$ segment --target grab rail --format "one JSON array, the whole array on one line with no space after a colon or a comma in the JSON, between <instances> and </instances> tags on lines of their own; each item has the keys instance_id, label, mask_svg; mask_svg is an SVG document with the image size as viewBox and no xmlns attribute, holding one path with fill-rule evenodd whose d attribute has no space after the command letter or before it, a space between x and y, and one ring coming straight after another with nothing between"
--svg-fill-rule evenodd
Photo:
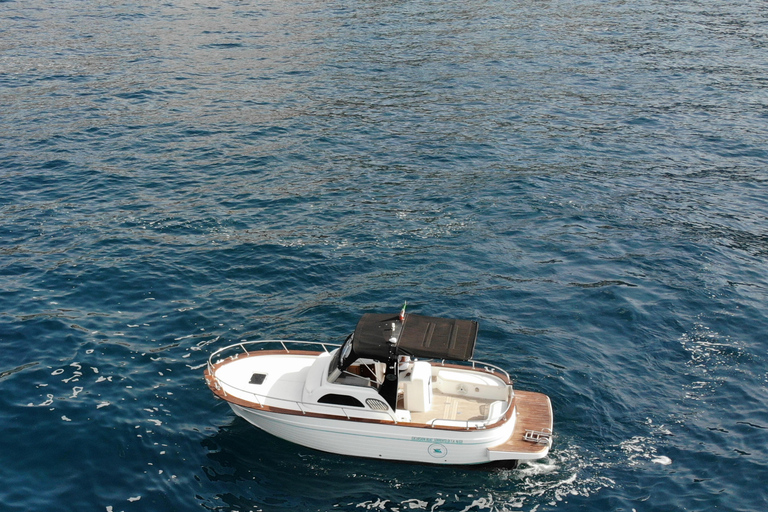
<instances>
[{"instance_id":1,"label":"grab rail","mask_svg":"<svg viewBox=\"0 0 768 512\"><path fill-rule=\"evenodd\" d=\"M229 345L215 351L209 356L207 364L209 371L212 373L215 364L227 358L236 359L243 353L249 356L251 352L245 346L251 347L260 346L259 351L265 350L269 350L268 344L274 345L277 344L286 353L291 353L291 350L300 350L294 346L312 347L312 346L321 348L325 352L330 352L329 347L333 349L338 348L340 344L308 341L286 340L261 340L259 341L243 341ZM230 355L223 354L232 350L239 348L240 352ZM288 348L290 343L292 348Z\"/></svg>"},{"instance_id":2,"label":"grab rail","mask_svg":"<svg viewBox=\"0 0 768 512\"><path fill-rule=\"evenodd\" d=\"M337 348L342 344L309 341L287 340L262 340L258 341L243 341L226 346L214 352L209 356L208 363L209 370L212 368L215 358L226 359L220 355L238 346L245 354L251 354L245 346L250 346L272 344L279 344L283 350L287 353L291 351L286 344L306 346L316 346L322 348L323 351L329 352L328 347ZM480 367L491 373L500 372L511 382L511 378L508 372L498 366L488 363L475 360L459 361L454 360L440 359L438 364L445 366L447 360L452 364L462 366L469 366L474 369ZM432 359L436 364L439 360ZM236 355L228 357L238 358ZM262 348L259 350L267 350L267 348Z\"/></svg>"},{"instance_id":3,"label":"grab rail","mask_svg":"<svg viewBox=\"0 0 768 512\"><path fill-rule=\"evenodd\" d=\"M450 364L460 366L471 366L472 369L478 369L478 366L480 366L487 371L491 373L500 372L511 382L511 378L507 371L495 365L488 363L475 360L471 360L461 361L450 360ZM445 366L447 359L440 359L440 366Z\"/></svg>"}]
</instances>

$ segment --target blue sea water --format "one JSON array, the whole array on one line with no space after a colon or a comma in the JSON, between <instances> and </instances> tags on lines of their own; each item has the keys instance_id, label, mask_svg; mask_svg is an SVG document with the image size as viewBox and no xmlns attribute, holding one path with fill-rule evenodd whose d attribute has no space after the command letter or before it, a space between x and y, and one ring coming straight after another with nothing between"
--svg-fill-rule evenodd
<instances>
[{"instance_id":1,"label":"blue sea water","mask_svg":"<svg viewBox=\"0 0 768 512\"><path fill-rule=\"evenodd\" d=\"M768 77L768 3L686 0L455 1L177 0L163 1L2 0L0 4L0 489L0 510L433 511L755 511L768 509ZM477 319L481 328L476 357L508 368L519 388L549 393L555 410L555 439L550 457L513 470L466 470L344 458L287 444L240 421L206 389L201 372L211 350L242 339L285 338L341 342L365 311L397 311L405 299L413 312Z\"/></svg>"}]
</instances>

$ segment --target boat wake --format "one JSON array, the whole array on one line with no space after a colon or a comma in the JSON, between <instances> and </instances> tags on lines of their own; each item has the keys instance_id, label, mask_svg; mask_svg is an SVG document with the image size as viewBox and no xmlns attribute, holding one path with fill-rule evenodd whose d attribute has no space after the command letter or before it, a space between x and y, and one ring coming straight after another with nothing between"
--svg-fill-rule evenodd
<instances>
[{"instance_id":1,"label":"boat wake","mask_svg":"<svg viewBox=\"0 0 768 512\"><path fill-rule=\"evenodd\" d=\"M430 499L423 497L388 502L382 498L357 503L349 508L372 510L419 510L440 511L502 511L525 510L535 511L542 507L552 508L566 505L576 500L580 501L597 495L603 491L616 488L618 484L605 474L616 474L616 470L623 468L629 470L643 464L667 466L674 462L661 452L662 438L671 434L664 425L655 424L650 418L644 422L646 433L611 445L601 452L577 445L575 439L558 439L555 446L566 445L566 449L555 449L544 459L522 463L516 470L499 470L476 480L479 485L471 491L454 485ZM338 504L337 508L343 509L350 504ZM466 483L472 480L461 478ZM408 485L402 484L401 491Z\"/></svg>"},{"instance_id":2,"label":"boat wake","mask_svg":"<svg viewBox=\"0 0 768 512\"><path fill-rule=\"evenodd\" d=\"M582 450L575 446L565 450L557 450L544 459L523 464L515 470L499 470L476 480L480 485L472 490L457 487L462 483L469 483L470 479L459 478L457 482L430 499L423 497L389 501L381 497L357 503L337 504L334 509L396 510L461 511L489 511L536 510L542 506L552 507L576 498L586 498L615 485L613 480L599 475L606 464L594 458L585 458Z\"/></svg>"}]
</instances>

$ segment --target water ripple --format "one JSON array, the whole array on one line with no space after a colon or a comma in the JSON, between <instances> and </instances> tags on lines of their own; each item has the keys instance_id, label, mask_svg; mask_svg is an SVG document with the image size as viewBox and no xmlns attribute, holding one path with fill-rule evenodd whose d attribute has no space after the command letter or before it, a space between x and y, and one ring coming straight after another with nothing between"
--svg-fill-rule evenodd
<instances>
[{"instance_id":1,"label":"water ripple","mask_svg":"<svg viewBox=\"0 0 768 512\"><path fill-rule=\"evenodd\" d=\"M513 7L497 0L406 3L243 2L89 3L5 0L0 28L0 276L0 420L7 429L0 445L0 500L8 510L80 509L373 510L758 510L764 508L766 441L766 203L766 9L758 2L517 2ZM398 307L406 298L418 312L478 319L482 329L477 355L509 369L520 388L547 391L555 405L556 441L549 458L513 471L469 471L353 460L304 450L267 436L238 420L208 392L200 375L208 353L222 343L270 336L341 342L363 311Z\"/></svg>"}]
</instances>

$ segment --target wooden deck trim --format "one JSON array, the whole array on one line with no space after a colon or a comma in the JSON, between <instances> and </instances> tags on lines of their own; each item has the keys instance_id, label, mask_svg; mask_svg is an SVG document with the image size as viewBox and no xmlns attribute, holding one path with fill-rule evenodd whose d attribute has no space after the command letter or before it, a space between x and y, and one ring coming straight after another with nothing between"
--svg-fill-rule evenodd
<instances>
[{"instance_id":1,"label":"wooden deck trim","mask_svg":"<svg viewBox=\"0 0 768 512\"><path fill-rule=\"evenodd\" d=\"M545 429L553 430L553 413L549 397L541 393L525 391L515 391L515 397L513 403L515 408L516 422L513 432L505 442L488 450L498 452L514 452L532 454L546 453L550 448L549 444L542 444L526 441L523 438L526 430L534 430L541 431Z\"/></svg>"}]
</instances>

